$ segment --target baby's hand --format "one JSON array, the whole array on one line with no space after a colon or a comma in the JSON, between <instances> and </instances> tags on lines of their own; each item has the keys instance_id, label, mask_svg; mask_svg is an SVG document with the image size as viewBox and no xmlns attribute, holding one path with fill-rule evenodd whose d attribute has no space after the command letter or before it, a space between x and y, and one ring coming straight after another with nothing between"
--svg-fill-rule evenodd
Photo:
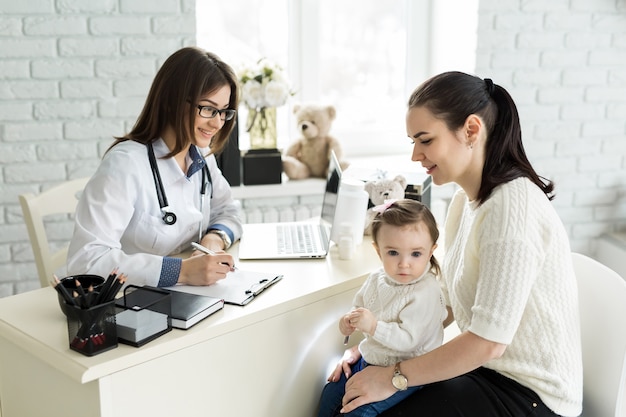
<instances>
[{"instance_id":1,"label":"baby's hand","mask_svg":"<svg viewBox=\"0 0 626 417\"><path fill-rule=\"evenodd\" d=\"M367 334L372 335L375 333L377 322L376 318L371 311L365 308L358 308L349 313L349 323L357 329Z\"/></svg>"},{"instance_id":2,"label":"baby's hand","mask_svg":"<svg viewBox=\"0 0 626 417\"><path fill-rule=\"evenodd\" d=\"M339 323L340 330L343 335L346 336L350 336L356 329L350 322L350 313L344 315L341 319Z\"/></svg>"}]
</instances>

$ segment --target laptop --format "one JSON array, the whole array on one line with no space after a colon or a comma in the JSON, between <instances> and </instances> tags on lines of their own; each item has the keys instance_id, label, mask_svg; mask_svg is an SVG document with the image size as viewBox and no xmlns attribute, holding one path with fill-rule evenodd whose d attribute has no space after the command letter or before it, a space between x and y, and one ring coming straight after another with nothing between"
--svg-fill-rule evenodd
<instances>
[{"instance_id":1,"label":"laptop","mask_svg":"<svg viewBox=\"0 0 626 417\"><path fill-rule=\"evenodd\" d=\"M331 231L335 214L342 171L335 154L331 151L329 166L321 213L319 218L308 221L244 224L242 236L239 245L239 259L300 259L323 258L327 256L331 241Z\"/></svg>"}]
</instances>

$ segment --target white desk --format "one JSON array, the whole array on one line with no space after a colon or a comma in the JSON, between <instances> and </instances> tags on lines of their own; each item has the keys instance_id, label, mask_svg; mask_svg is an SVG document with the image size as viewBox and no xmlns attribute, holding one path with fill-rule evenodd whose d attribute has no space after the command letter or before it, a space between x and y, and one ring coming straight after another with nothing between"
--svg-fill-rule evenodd
<instances>
[{"instance_id":1,"label":"white desk","mask_svg":"<svg viewBox=\"0 0 626 417\"><path fill-rule=\"evenodd\" d=\"M65 316L60 312L55 291L50 287L0 299L0 400L2 417L81 416L131 417L146 416L274 416L312 416L328 373L344 351L343 339L337 328L338 317L350 308L352 297L369 272L379 266L379 261L367 238L351 261L339 260L334 246L329 257L323 260L267 261L248 261L238 264L239 268L280 273L285 277L245 307L229 306L186 331L176 329L140 348L120 344L117 348L89 358L69 349Z\"/></svg>"}]
</instances>

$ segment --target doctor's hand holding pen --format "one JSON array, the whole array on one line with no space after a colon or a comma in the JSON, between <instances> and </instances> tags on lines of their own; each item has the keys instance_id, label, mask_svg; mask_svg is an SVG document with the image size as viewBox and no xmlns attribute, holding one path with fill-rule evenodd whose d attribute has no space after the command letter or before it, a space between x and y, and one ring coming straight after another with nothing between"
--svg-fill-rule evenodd
<instances>
[{"instance_id":1,"label":"doctor's hand holding pen","mask_svg":"<svg viewBox=\"0 0 626 417\"><path fill-rule=\"evenodd\" d=\"M227 273L235 270L235 264L232 255L225 252L223 250L215 251L193 242L194 251L189 258L183 260L178 283L189 285L211 285L226 277Z\"/></svg>"}]
</instances>

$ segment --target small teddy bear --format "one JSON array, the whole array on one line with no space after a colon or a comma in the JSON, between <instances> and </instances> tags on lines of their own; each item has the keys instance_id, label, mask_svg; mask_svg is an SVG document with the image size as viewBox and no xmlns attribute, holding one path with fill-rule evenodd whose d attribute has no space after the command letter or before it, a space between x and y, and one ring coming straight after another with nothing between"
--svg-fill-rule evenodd
<instances>
[{"instance_id":1,"label":"small teddy bear","mask_svg":"<svg viewBox=\"0 0 626 417\"><path fill-rule=\"evenodd\" d=\"M372 210L373 207L382 204L387 200L396 199L401 199L405 197L405 192L407 184L407 181L405 177L401 175L397 175L394 179L387 179L386 178L367 181L364 186L365 191L368 193L371 204L367 211L364 234L371 235L371 225L374 218L377 213Z\"/></svg>"},{"instance_id":2,"label":"small teddy bear","mask_svg":"<svg viewBox=\"0 0 626 417\"><path fill-rule=\"evenodd\" d=\"M334 150L343 170L348 166L347 162L341 160L342 150L339 142L333 137L329 135L329 131L336 114L335 106L307 104L309 105L296 104L293 108L293 112L296 118L301 137L288 147L282 158L283 170L289 179L302 179L312 177L326 178L329 163L331 150Z\"/></svg>"}]
</instances>

